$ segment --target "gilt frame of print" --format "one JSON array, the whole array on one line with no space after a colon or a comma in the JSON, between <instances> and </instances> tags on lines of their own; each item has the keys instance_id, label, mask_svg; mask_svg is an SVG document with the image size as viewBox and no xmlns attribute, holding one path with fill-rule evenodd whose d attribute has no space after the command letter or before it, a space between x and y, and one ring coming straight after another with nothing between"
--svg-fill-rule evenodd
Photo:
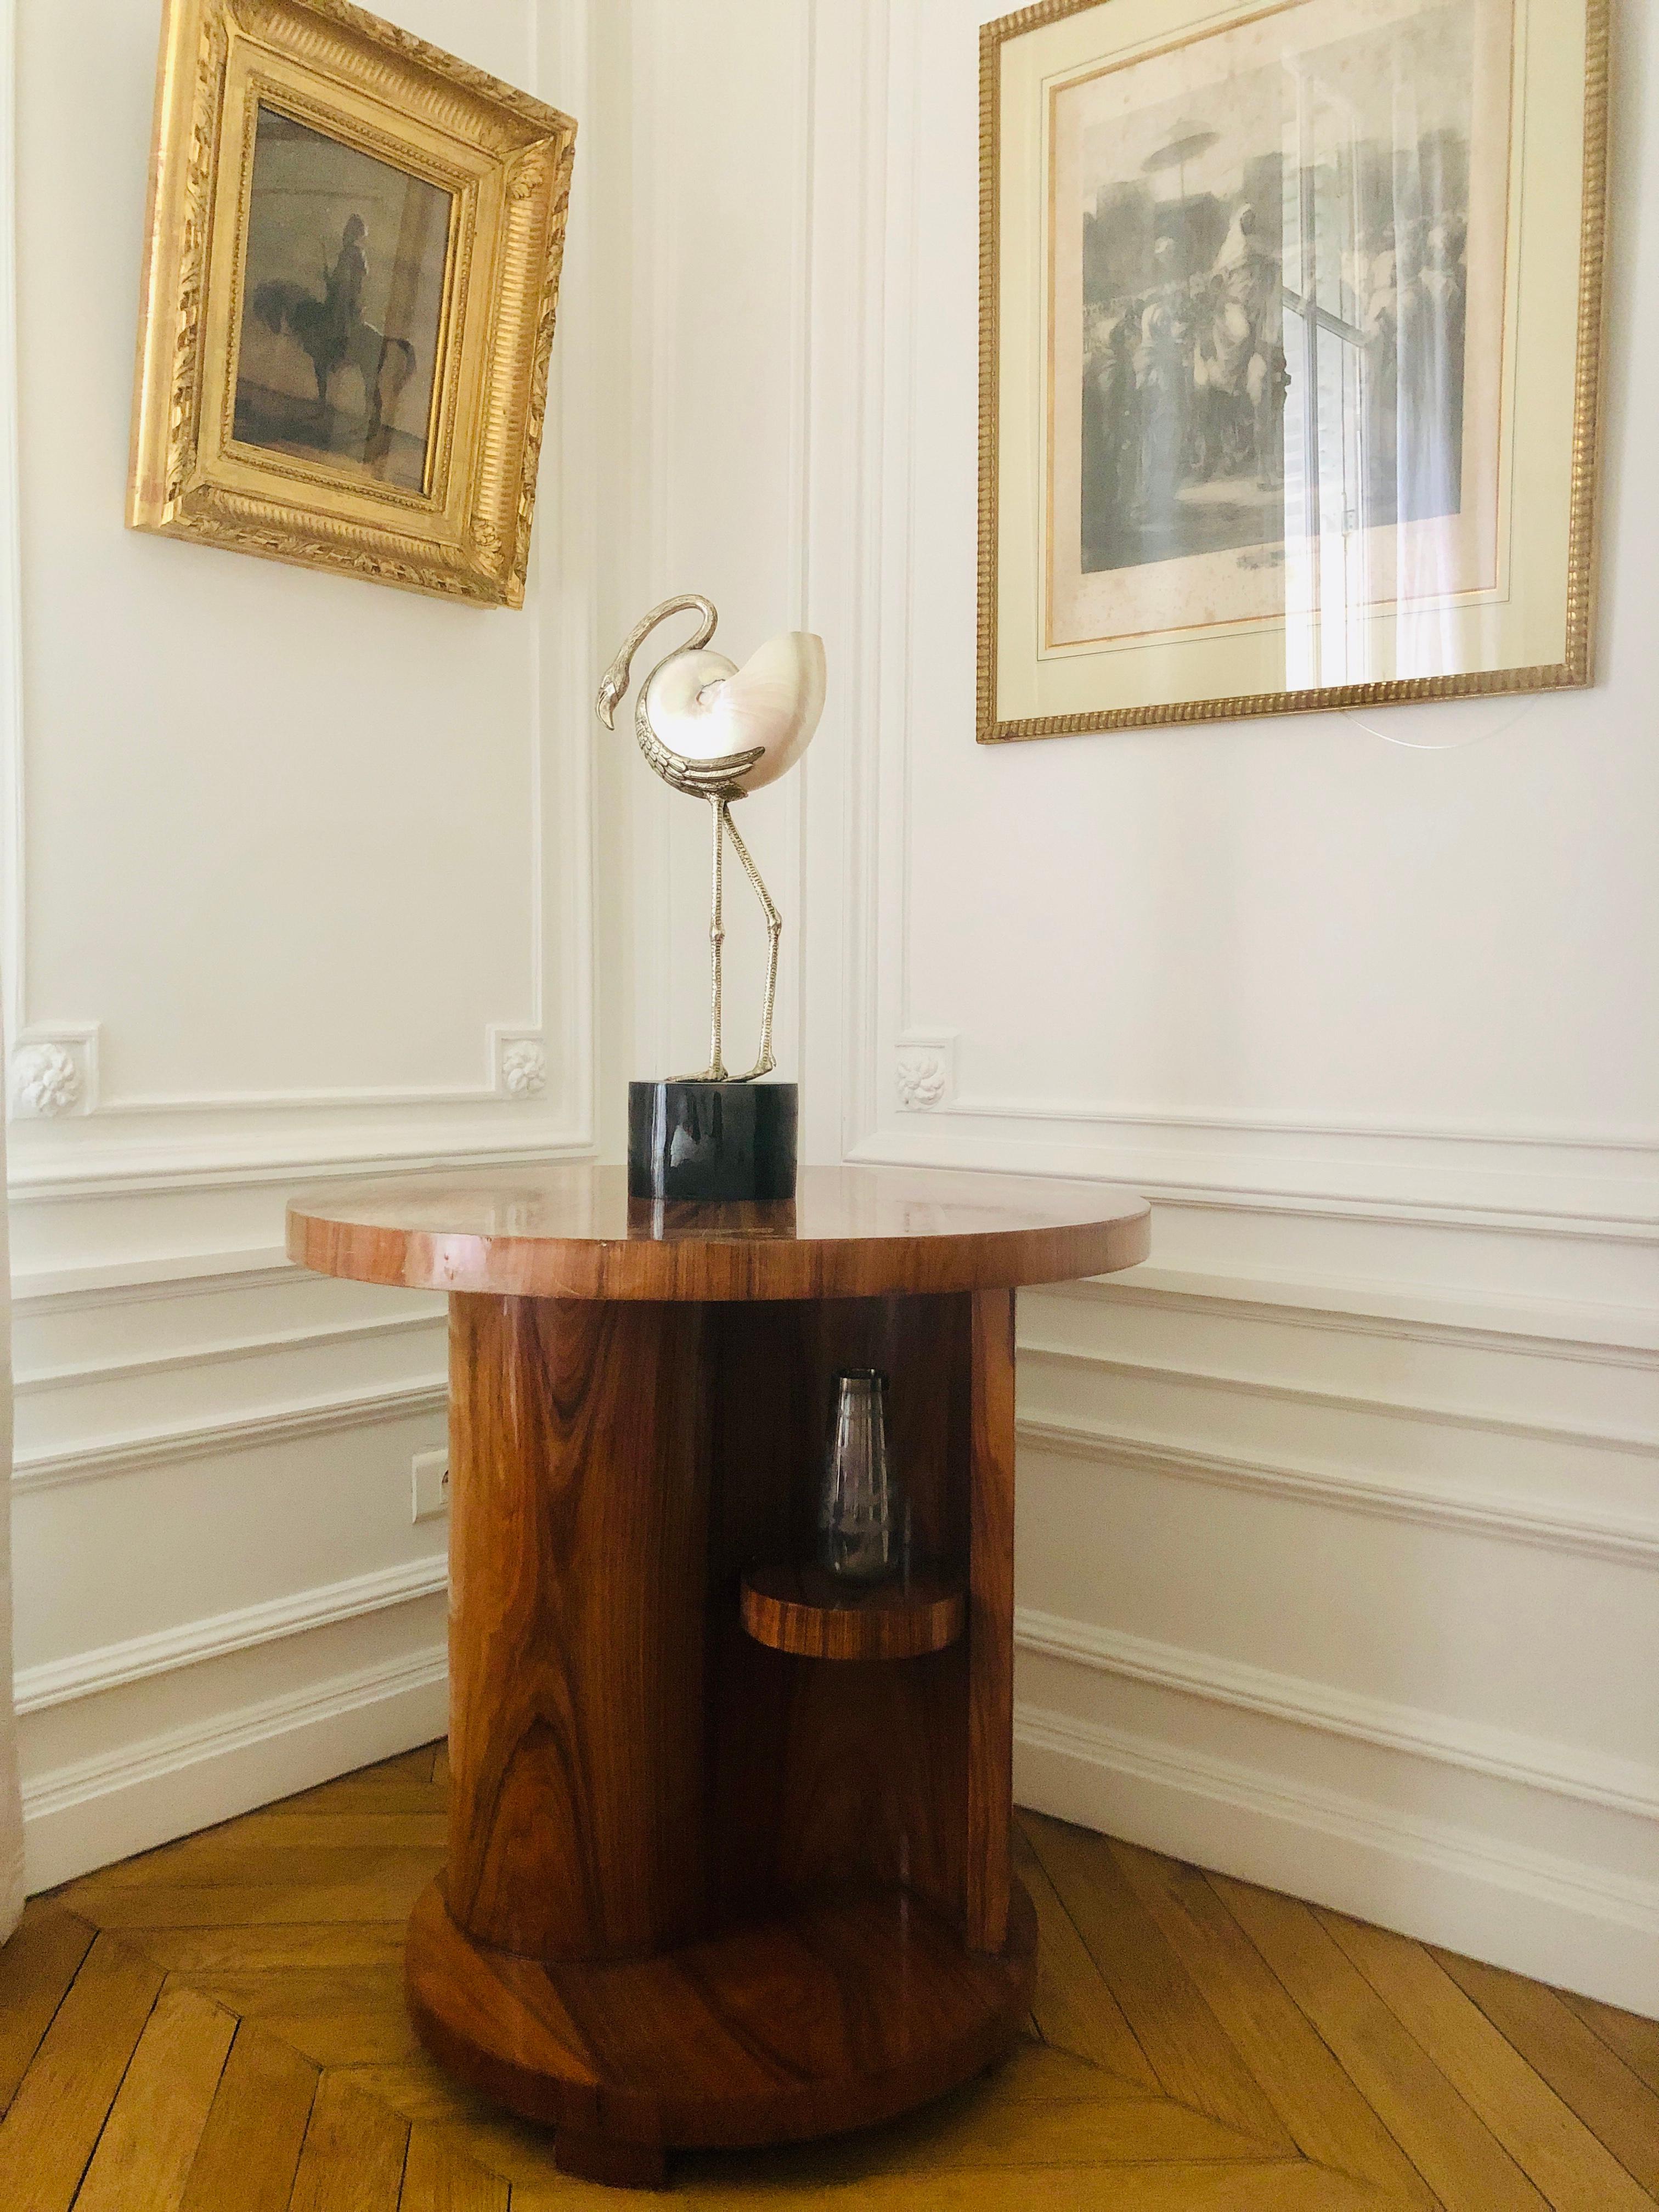
<instances>
[{"instance_id":1,"label":"gilt frame of print","mask_svg":"<svg viewBox=\"0 0 1659 2212\"><path fill-rule=\"evenodd\" d=\"M1606 186L1607 0L1043 0L981 30L980 511L977 736L984 741L1590 683L1595 454Z\"/></svg>"},{"instance_id":2,"label":"gilt frame of print","mask_svg":"<svg viewBox=\"0 0 1659 2212\"><path fill-rule=\"evenodd\" d=\"M163 24L137 352L128 514L130 526L489 605L522 605L576 125L569 118L341 0L167 0Z\"/></svg>"}]
</instances>

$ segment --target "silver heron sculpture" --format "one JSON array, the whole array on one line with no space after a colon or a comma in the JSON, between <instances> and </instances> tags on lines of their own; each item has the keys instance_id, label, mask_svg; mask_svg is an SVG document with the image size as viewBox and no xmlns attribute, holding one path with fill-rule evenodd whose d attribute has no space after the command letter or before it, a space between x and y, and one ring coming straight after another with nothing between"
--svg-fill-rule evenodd
<instances>
[{"instance_id":1,"label":"silver heron sculpture","mask_svg":"<svg viewBox=\"0 0 1659 2212\"><path fill-rule=\"evenodd\" d=\"M701 619L691 637L656 664L637 691L635 720L636 740L649 766L672 788L706 800L712 811L711 1039L709 1067L694 1081L755 1081L776 1066L771 1044L782 920L729 812L732 804L781 777L803 755L818 724L825 696L825 654L821 639L804 632L781 635L762 645L742 667L708 647L719 618L713 603L700 594L668 599L647 612L629 633L602 679L595 707L606 728L613 727L615 709L628 690L632 660L652 629L676 613L696 612ZM727 837L763 908L769 939L769 960L759 1050L753 1067L737 1079L727 1076L722 1047L723 851Z\"/></svg>"}]
</instances>

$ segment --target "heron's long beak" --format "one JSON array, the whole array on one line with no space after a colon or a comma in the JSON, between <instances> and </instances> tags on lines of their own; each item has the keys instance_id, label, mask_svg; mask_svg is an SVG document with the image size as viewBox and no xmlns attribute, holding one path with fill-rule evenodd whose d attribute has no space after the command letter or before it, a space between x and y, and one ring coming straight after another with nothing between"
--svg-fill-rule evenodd
<instances>
[{"instance_id":1,"label":"heron's long beak","mask_svg":"<svg viewBox=\"0 0 1659 2212\"><path fill-rule=\"evenodd\" d=\"M614 713L617 703L627 689L629 671L626 662L619 657L606 671L602 678L596 700L596 711L607 730L614 727Z\"/></svg>"}]
</instances>

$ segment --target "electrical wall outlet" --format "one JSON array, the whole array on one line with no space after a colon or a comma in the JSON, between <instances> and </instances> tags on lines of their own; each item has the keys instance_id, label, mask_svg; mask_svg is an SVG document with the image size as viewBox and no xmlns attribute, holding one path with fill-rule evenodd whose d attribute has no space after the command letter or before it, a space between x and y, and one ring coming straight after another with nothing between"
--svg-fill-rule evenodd
<instances>
[{"instance_id":1,"label":"electrical wall outlet","mask_svg":"<svg viewBox=\"0 0 1659 2212\"><path fill-rule=\"evenodd\" d=\"M411 1464L412 1519L416 1523L446 1514L449 1505L449 1472L447 1450L442 1449L416 1453Z\"/></svg>"}]
</instances>

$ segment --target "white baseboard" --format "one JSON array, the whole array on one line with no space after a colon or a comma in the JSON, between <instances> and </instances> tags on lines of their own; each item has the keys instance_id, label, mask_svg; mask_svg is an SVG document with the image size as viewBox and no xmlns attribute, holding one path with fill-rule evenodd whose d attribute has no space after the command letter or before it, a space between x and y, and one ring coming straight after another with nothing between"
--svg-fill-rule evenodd
<instances>
[{"instance_id":1,"label":"white baseboard","mask_svg":"<svg viewBox=\"0 0 1659 2212\"><path fill-rule=\"evenodd\" d=\"M25 1782L23 1794L27 1886L31 1894L434 1738L445 1731L447 1716L447 1656L442 1644L353 1671L35 1776Z\"/></svg>"},{"instance_id":2,"label":"white baseboard","mask_svg":"<svg viewBox=\"0 0 1659 2212\"><path fill-rule=\"evenodd\" d=\"M1103 1674L1388 1750L1659 1823L1659 1770L1650 1765L1342 1689L1337 1686L1266 1669L1210 1652L1173 1644L1022 1607L1014 1617L1017 1647Z\"/></svg>"},{"instance_id":3,"label":"white baseboard","mask_svg":"<svg viewBox=\"0 0 1659 2212\"><path fill-rule=\"evenodd\" d=\"M1403 1814L1360 1798L1024 1703L1016 1708L1016 1799L1020 1804L1356 1916L1554 1984L1659 2017L1659 1882L1644 1882L1508 1843L1448 1823Z\"/></svg>"}]
</instances>

